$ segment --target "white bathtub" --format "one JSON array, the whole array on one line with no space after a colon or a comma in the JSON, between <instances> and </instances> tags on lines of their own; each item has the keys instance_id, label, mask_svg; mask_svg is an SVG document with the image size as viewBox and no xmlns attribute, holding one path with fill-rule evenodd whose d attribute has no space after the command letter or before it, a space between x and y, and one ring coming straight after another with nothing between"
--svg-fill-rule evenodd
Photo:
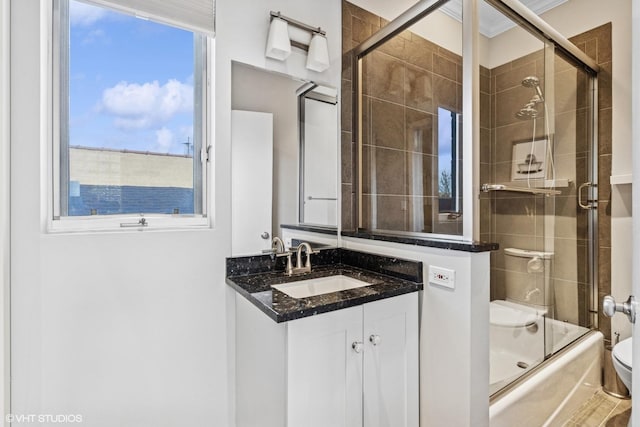
<instances>
[{"instance_id":1,"label":"white bathtub","mask_svg":"<svg viewBox=\"0 0 640 427\"><path fill-rule=\"evenodd\" d=\"M495 427L520 425L525 426L540 426L561 425L570 418L575 411L601 387L601 371L603 352L603 335L599 332L588 332L585 336L544 362L519 384L493 401L490 406L490 425ZM566 342L572 341L575 333L581 333L582 328L556 321L551 321L552 334L547 334L554 343L554 348L559 349ZM533 337L525 335L516 346ZM533 354L533 360L540 354Z\"/></svg>"},{"instance_id":2,"label":"white bathtub","mask_svg":"<svg viewBox=\"0 0 640 427\"><path fill-rule=\"evenodd\" d=\"M545 349L550 355L555 353L590 330L586 328L544 317L544 312L534 308L510 302L497 300L491 302L490 349L490 394L494 393L542 362L545 357Z\"/></svg>"}]
</instances>

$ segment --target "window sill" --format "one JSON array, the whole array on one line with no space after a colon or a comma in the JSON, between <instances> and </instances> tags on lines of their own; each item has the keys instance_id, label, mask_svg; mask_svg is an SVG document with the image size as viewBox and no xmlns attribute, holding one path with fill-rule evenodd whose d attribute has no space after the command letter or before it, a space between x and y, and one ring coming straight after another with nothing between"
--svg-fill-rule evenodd
<instances>
[{"instance_id":1,"label":"window sill","mask_svg":"<svg viewBox=\"0 0 640 427\"><path fill-rule=\"evenodd\" d=\"M204 216L189 216L155 215L151 215L137 216L128 215L92 216L65 217L49 221L48 228L48 232L52 234L61 233L87 233L141 231L180 230L210 228L210 223L208 217ZM144 218L146 226L139 224L141 218Z\"/></svg>"}]
</instances>

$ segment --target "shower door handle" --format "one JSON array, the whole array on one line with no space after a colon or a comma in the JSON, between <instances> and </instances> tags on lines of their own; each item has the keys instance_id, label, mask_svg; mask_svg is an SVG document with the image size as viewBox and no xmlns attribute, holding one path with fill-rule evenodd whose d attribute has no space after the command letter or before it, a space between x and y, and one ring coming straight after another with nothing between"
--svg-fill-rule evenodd
<instances>
[{"instance_id":1,"label":"shower door handle","mask_svg":"<svg viewBox=\"0 0 640 427\"><path fill-rule=\"evenodd\" d=\"M587 196L586 204L582 197L583 193L583 189L591 187L595 187L598 185L591 183L593 182L586 182L582 184L581 184L578 189L578 203L581 208L586 210L595 209L597 208L597 205L592 204L596 202L596 200L589 200Z\"/></svg>"},{"instance_id":2,"label":"shower door handle","mask_svg":"<svg viewBox=\"0 0 640 427\"><path fill-rule=\"evenodd\" d=\"M627 315L628 319L634 325L636 316L635 309L635 300L634 296L629 296L626 302L622 303L616 303L615 299L612 296L608 295L603 298L603 313L608 317L612 317L617 312L621 312Z\"/></svg>"}]
</instances>

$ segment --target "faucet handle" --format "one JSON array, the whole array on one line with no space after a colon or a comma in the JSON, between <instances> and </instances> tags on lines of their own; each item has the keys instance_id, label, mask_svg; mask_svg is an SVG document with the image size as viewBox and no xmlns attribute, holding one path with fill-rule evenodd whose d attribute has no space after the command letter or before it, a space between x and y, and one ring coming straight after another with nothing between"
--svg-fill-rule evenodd
<instances>
[{"instance_id":1,"label":"faucet handle","mask_svg":"<svg viewBox=\"0 0 640 427\"><path fill-rule=\"evenodd\" d=\"M292 275L294 268L293 269L292 258L293 252L289 251L284 252L276 254L276 257L280 258L281 257L287 257L286 266L284 273L286 275Z\"/></svg>"},{"instance_id":2,"label":"faucet handle","mask_svg":"<svg viewBox=\"0 0 640 427\"><path fill-rule=\"evenodd\" d=\"M285 252L285 247L284 243L280 237L276 236L274 236L272 240L272 249L275 249L275 253L277 254Z\"/></svg>"}]
</instances>

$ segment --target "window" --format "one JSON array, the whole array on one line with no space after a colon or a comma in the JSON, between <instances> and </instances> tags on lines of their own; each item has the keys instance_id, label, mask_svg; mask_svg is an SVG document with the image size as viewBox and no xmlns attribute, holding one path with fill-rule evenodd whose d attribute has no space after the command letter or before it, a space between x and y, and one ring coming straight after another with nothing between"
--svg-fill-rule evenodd
<instances>
[{"instance_id":1,"label":"window","mask_svg":"<svg viewBox=\"0 0 640 427\"><path fill-rule=\"evenodd\" d=\"M439 212L454 214L461 213L461 204L459 186L460 186L459 157L459 116L461 115L438 106L438 184Z\"/></svg>"},{"instance_id":2,"label":"window","mask_svg":"<svg viewBox=\"0 0 640 427\"><path fill-rule=\"evenodd\" d=\"M54 15L54 93L53 97L54 125L54 175L52 229L96 229L133 226L159 226L206 225L207 119L207 35L89 3L73 0L58 0Z\"/></svg>"}]
</instances>

